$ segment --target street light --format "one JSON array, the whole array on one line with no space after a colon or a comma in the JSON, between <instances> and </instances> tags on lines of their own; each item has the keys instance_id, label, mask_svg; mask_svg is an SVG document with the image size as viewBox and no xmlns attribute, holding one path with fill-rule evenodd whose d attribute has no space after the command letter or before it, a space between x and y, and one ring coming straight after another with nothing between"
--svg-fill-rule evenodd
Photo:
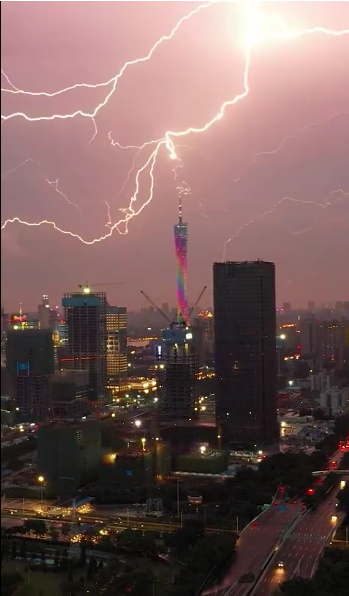
<instances>
[{"instance_id":1,"label":"street light","mask_svg":"<svg viewBox=\"0 0 349 596\"><path fill-rule=\"evenodd\" d=\"M45 480L43 476L41 474L38 478L38 482L40 483L40 496L41 504L42 506L43 496L43 485Z\"/></svg>"}]
</instances>

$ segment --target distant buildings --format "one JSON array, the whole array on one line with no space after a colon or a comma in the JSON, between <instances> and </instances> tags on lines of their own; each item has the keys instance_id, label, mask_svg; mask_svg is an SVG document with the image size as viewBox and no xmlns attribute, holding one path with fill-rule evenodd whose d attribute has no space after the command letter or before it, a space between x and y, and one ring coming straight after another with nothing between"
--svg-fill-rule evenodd
<instances>
[{"instance_id":1,"label":"distant buildings","mask_svg":"<svg viewBox=\"0 0 349 596\"><path fill-rule=\"evenodd\" d=\"M216 370L216 418L225 443L244 445L272 444L278 440L278 429L276 407L276 316L275 293L275 264L270 262L255 261L251 262L226 262L214 264L214 323Z\"/></svg>"},{"instance_id":2,"label":"distant buildings","mask_svg":"<svg viewBox=\"0 0 349 596\"><path fill-rule=\"evenodd\" d=\"M84 287L81 293L65 294L62 302L65 312L65 319L68 339L66 348L67 358L71 363L71 368L79 370L87 370L89 374L90 399L93 401L104 400L107 381L106 347L107 343L107 302L105 293L92 293L89 287Z\"/></svg>"},{"instance_id":3,"label":"distant buildings","mask_svg":"<svg viewBox=\"0 0 349 596\"><path fill-rule=\"evenodd\" d=\"M301 321L301 355L311 357L314 361L314 365L320 367L326 363L334 363L338 369L343 369L347 358L347 353L349 341L348 335L349 333L349 318L343 318L340 320L325 320L314 316L310 316Z\"/></svg>"},{"instance_id":4,"label":"distant buildings","mask_svg":"<svg viewBox=\"0 0 349 596\"><path fill-rule=\"evenodd\" d=\"M54 371L54 355L52 335L51 330L27 329L8 330L6 345L6 367L10 382L12 395L16 403L16 410L20 420L35 421L44 420L49 416L52 404L51 395L50 378Z\"/></svg>"}]
</instances>

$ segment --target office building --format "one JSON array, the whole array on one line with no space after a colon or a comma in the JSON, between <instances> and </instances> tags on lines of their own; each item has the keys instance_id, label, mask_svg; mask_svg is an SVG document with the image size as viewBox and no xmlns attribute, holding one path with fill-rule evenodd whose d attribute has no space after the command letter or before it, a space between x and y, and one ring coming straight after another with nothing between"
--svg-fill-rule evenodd
<instances>
[{"instance_id":1,"label":"office building","mask_svg":"<svg viewBox=\"0 0 349 596\"><path fill-rule=\"evenodd\" d=\"M193 335L191 329L183 325L173 325L169 328L164 330L162 344L157 346L156 361L156 369L160 401L160 409L163 419L170 421L189 420L194 419L197 413L195 407L198 395L198 384L196 376L198 371L198 364L193 341Z\"/></svg>"},{"instance_id":2,"label":"office building","mask_svg":"<svg viewBox=\"0 0 349 596\"><path fill-rule=\"evenodd\" d=\"M41 329L49 328L50 326L50 309L48 295L44 294L42 297L42 302L38 307L38 317Z\"/></svg>"},{"instance_id":3,"label":"office building","mask_svg":"<svg viewBox=\"0 0 349 596\"><path fill-rule=\"evenodd\" d=\"M12 395L16 402L16 410L21 421L36 421L45 420L51 412L51 395L50 378L54 371L54 356L52 334L50 330L28 329L13 329L7 332L6 349L6 366L10 382Z\"/></svg>"},{"instance_id":4,"label":"office building","mask_svg":"<svg viewBox=\"0 0 349 596\"><path fill-rule=\"evenodd\" d=\"M204 311L200 311L195 318L193 326L197 329L199 327L203 329L203 341L204 357L205 361L207 357L212 355L214 351L214 320L213 313L209 310Z\"/></svg>"},{"instance_id":5,"label":"office building","mask_svg":"<svg viewBox=\"0 0 349 596\"><path fill-rule=\"evenodd\" d=\"M273 444L278 438L278 429L276 405L276 316L275 293L275 264L270 262L253 261L251 262L233 262L215 263L213 271L214 281L214 319L216 374L216 414L217 422L225 444L254 445Z\"/></svg>"},{"instance_id":6,"label":"office building","mask_svg":"<svg viewBox=\"0 0 349 596\"><path fill-rule=\"evenodd\" d=\"M313 356L317 355L320 350L319 345L319 331L318 322L315 316L310 316L301 321L300 327L301 351L302 356Z\"/></svg>"},{"instance_id":7,"label":"office building","mask_svg":"<svg viewBox=\"0 0 349 596\"><path fill-rule=\"evenodd\" d=\"M65 312L65 319L68 338L67 353L67 360L71 362L71 368L77 370L89 370L89 383L90 397L91 401L104 400L106 383L106 369L107 303L105 293L93 293L87 285L82 292L69 294L65 294L62 302Z\"/></svg>"},{"instance_id":8,"label":"office building","mask_svg":"<svg viewBox=\"0 0 349 596\"><path fill-rule=\"evenodd\" d=\"M113 396L127 391L127 380L128 376L127 365L127 313L125 307L108 306L106 318L107 336L106 346L107 388Z\"/></svg>"}]
</instances>

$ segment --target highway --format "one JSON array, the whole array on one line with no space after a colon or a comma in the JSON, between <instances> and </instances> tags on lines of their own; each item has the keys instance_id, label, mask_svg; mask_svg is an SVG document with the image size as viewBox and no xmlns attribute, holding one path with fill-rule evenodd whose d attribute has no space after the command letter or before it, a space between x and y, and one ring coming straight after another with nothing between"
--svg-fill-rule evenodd
<instances>
[{"instance_id":1,"label":"highway","mask_svg":"<svg viewBox=\"0 0 349 596\"><path fill-rule=\"evenodd\" d=\"M203 592L204 595L217 596L243 596L251 586L251 584L245 583L239 583L240 578L247 573L257 576L271 551L275 548L279 538L301 513L302 509L301 502L287 505L285 509L279 510L278 506L273 506L258 517L257 521L258 525L251 524L242 534L237 543L237 556L232 565L229 571L221 584Z\"/></svg>"},{"instance_id":2,"label":"highway","mask_svg":"<svg viewBox=\"0 0 349 596\"><path fill-rule=\"evenodd\" d=\"M342 521L344 514L336 509L335 489L328 497L316 510L307 512L292 532L282 544L266 569L252 593L253 596L270 596L276 591L278 584L291 579L296 575L310 579L315 573L324 549L336 528Z\"/></svg>"}]
</instances>

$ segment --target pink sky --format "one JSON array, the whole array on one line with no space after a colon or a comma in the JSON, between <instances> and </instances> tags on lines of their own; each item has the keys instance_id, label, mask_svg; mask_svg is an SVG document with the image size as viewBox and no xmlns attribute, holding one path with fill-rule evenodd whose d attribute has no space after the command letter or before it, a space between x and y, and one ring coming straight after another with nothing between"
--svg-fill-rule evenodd
<instances>
[{"instance_id":1,"label":"pink sky","mask_svg":"<svg viewBox=\"0 0 349 596\"><path fill-rule=\"evenodd\" d=\"M349 112L349 86L347 67L349 60L349 35L338 38L318 34L253 50L250 74L250 96L227 111L224 118L204 134L187 136L178 150L183 165L176 183L166 151L161 150L155 170L154 199L140 216L130 222L128 236L114 235L104 242L90 247L45 227L27 228L12 224L2 232L2 303L13 310L20 299L28 309L34 307L45 292L58 304L64 291L76 291L78 283L122 281L126 284L108 291L110 302L124 304L131 308L145 305L138 290L143 289L157 302L175 303L175 263L172 228L177 216L178 193L175 187L184 180L193 193L184 200L184 213L189 225L189 296L193 300L206 283L206 303L212 304L212 262L222 258L224 242L249 220L259 220L243 229L228 245L228 259L265 259L277 262L277 303L287 300L298 306L311 299L321 302L348 298L349 197L331 195L335 206L322 210L313 205L284 201L273 213L260 218L284 197L321 203L333 189L349 190ZM235 6L220 2L197 15L180 28L172 40L161 45L149 62L129 68L119 83L116 93L97 117L98 137L89 145L94 125L87 119L32 123L17 118L2 125L2 220L16 216L28 221L53 220L61 227L91 239L106 233L107 212L104 199L111 203L112 220L116 221L134 191L134 175L119 194L136 151L112 148L107 136L110 129L121 144L140 144L167 131L202 125L218 111L221 104L243 90L244 58L239 14ZM2 67L15 85L25 90L53 92L78 82L97 83L115 76L125 61L144 56L159 37L169 33L178 19L197 5L189 2L4 2L2 8ZM349 28L349 8L346 2L263 2L264 10L282 15L293 28L320 26L335 29ZM77 90L51 99L3 95L3 114L24 110L32 116L92 109L105 96L103 90ZM314 121L318 123L284 144L281 152L252 159L255 152L270 151ZM82 216L46 183L59 178L59 189L80 207ZM30 162L11 175L3 174L30 157L42 165ZM146 201L148 186L144 178L139 200ZM140 155L140 166L148 154ZM245 172L239 183L233 181Z\"/></svg>"}]
</instances>

